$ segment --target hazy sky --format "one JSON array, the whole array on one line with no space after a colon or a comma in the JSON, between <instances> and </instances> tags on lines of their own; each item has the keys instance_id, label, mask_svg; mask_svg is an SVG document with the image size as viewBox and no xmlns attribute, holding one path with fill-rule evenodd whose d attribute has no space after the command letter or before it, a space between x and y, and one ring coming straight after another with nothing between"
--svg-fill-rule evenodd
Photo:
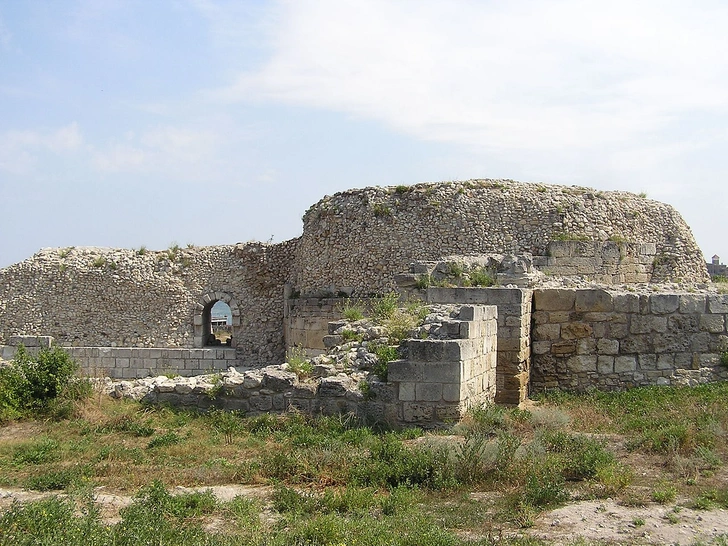
<instances>
[{"instance_id":1,"label":"hazy sky","mask_svg":"<svg viewBox=\"0 0 728 546\"><path fill-rule=\"evenodd\" d=\"M728 1L711 1L343 0L242 1L238 0L0 0L0 267L25 259L42 247L93 246L166 248L171 244L225 244L254 239L279 241L300 235L303 211L324 196L347 188L488 177L634 191L676 206L691 226L707 258L718 252L728 262Z\"/></svg>"}]
</instances>

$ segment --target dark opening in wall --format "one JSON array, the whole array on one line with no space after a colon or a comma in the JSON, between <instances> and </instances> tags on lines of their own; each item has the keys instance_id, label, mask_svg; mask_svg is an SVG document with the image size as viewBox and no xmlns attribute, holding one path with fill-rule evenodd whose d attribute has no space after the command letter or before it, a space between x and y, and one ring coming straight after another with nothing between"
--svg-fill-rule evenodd
<instances>
[{"instance_id":1,"label":"dark opening in wall","mask_svg":"<svg viewBox=\"0 0 728 546\"><path fill-rule=\"evenodd\" d=\"M202 296L194 317L195 341L195 347L236 347L236 330L240 325L240 314L236 300L229 294L222 292L211 292Z\"/></svg>"}]
</instances>

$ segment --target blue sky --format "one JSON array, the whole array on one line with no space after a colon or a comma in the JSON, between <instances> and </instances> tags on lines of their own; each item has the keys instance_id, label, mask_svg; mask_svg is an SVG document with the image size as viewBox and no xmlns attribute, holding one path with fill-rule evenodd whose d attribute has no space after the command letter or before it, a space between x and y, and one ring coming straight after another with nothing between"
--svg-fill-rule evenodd
<instances>
[{"instance_id":1,"label":"blue sky","mask_svg":"<svg viewBox=\"0 0 728 546\"><path fill-rule=\"evenodd\" d=\"M42 247L93 246L163 249L172 244L226 244L250 240L283 240L300 235L302 213L324 195L354 187L489 177L635 191L675 205L692 228L707 258L717 253L727 262L726 222L728 211L728 3L721 1L635 1L337 0L246 1L208 0L0 0L0 267L25 259Z\"/></svg>"}]
</instances>

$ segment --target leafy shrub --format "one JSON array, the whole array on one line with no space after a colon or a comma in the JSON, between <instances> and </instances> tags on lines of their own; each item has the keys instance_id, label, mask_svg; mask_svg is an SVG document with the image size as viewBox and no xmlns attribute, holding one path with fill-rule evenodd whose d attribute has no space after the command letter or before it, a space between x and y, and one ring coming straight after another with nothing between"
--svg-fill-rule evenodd
<instances>
[{"instance_id":1,"label":"leafy shrub","mask_svg":"<svg viewBox=\"0 0 728 546\"><path fill-rule=\"evenodd\" d=\"M652 500L660 504L667 504L675 500L677 493L677 488L672 485L665 485L657 487L653 490L652 495Z\"/></svg>"},{"instance_id":2,"label":"leafy shrub","mask_svg":"<svg viewBox=\"0 0 728 546\"><path fill-rule=\"evenodd\" d=\"M377 203L373 205L373 212L375 217L380 217L391 216L392 212L389 206L384 204Z\"/></svg>"},{"instance_id":3,"label":"leafy shrub","mask_svg":"<svg viewBox=\"0 0 728 546\"><path fill-rule=\"evenodd\" d=\"M484 268L475 268L468 273L471 285L477 287L488 287L492 286L496 284L496 277L490 272Z\"/></svg>"},{"instance_id":4,"label":"leafy shrub","mask_svg":"<svg viewBox=\"0 0 728 546\"><path fill-rule=\"evenodd\" d=\"M0 516L0 544L18 546L34 546L38 545L63 544L74 546L83 544L96 545L114 543L111 539L111 529L106 527L101 521L98 509L90 502L85 506L80 515L75 515L76 507L72 499L53 497L27 503L16 503Z\"/></svg>"},{"instance_id":5,"label":"leafy shrub","mask_svg":"<svg viewBox=\"0 0 728 546\"><path fill-rule=\"evenodd\" d=\"M211 410L208 415L208 418L213 428L224 436L226 445L232 444L233 440L233 436L243 430L243 424L241 419L242 415L240 413L233 411Z\"/></svg>"},{"instance_id":6,"label":"leafy shrub","mask_svg":"<svg viewBox=\"0 0 728 546\"><path fill-rule=\"evenodd\" d=\"M454 463L454 470L455 476L459 483L466 484L483 482L488 478L492 471L495 464L496 456L490 453L488 448L495 445L494 443L488 443L487 438L480 434L468 434L464 442L459 445L455 450Z\"/></svg>"},{"instance_id":7,"label":"leafy shrub","mask_svg":"<svg viewBox=\"0 0 728 546\"><path fill-rule=\"evenodd\" d=\"M363 340L363 336L352 330L344 329L341 334L344 341L346 342L355 341L360 342Z\"/></svg>"},{"instance_id":8,"label":"leafy shrub","mask_svg":"<svg viewBox=\"0 0 728 546\"><path fill-rule=\"evenodd\" d=\"M602 496L610 497L623 490L631 484L633 480L633 472L629 467L617 462L611 462L598 467L594 476L602 488Z\"/></svg>"},{"instance_id":9,"label":"leafy shrub","mask_svg":"<svg viewBox=\"0 0 728 546\"><path fill-rule=\"evenodd\" d=\"M600 467L614 463L614 455L604 449L603 444L591 438L579 435L574 435L561 431L544 431L541 436L540 441L548 453L554 453L562 455L564 477L575 480L595 477Z\"/></svg>"},{"instance_id":10,"label":"leafy shrub","mask_svg":"<svg viewBox=\"0 0 728 546\"><path fill-rule=\"evenodd\" d=\"M377 487L420 486L432 489L442 489L455 486L456 482L451 464L446 452L438 449L421 447L411 448L403 444L401 440L394 434L388 433L378 437L369 447L371 455L367 458L353 463L350 470L353 483L360 485Z\"/></svg>"},{"instance_id":11,"label":"leafy shrub","mask_svg":"<svg viewBox=\"0 0 728 546\"><path fill-rule=\"evenodd\" d=\"M425 289L429 287L433 282L431 275L427 274L423 275L419 275L416 279L415 284L416 289Z\"/></svg>"},{"instance_id":12,"label":"leafy shrub","mask_svg":"<svg viewBox=\"0 0 728 546\"><path fill-rule=\"evenodd\" d=\"M538 508L543 508L564 502L570 497L564 486L565 482L563 477L559 471L558 465L542 464L533 466L527 477L523 495L523 502L531 506Z\"/></svg>"},{"instance_id":13,"label":"leafy shrub","mask_svg":"<svg viewBox=\"0 0 728 546\"><path fill-rule=\"evenodd\" d=\"M46 412L51 408L51 401L60 398L75 400L87 396L91 391L88 381L75 380L74 375L78 369L78 364L61 348L43 349L33 358L21 344L11 365L0 368L0 421L19 417L35 411Z\"/></svg>"},{"instance_id":14,"label":"leafy shrub","mask_svg":"<svg viewBox=\"0 0 728 546\"><path fill-rule=\"evenodd\" d=\"M388 332L390 342L397 343L406 338L410 337L412 330L418 326L419 322L417 317L402 309L395 309L389 317L384 321L384 325Z\"/></svg>"}]
</instances>

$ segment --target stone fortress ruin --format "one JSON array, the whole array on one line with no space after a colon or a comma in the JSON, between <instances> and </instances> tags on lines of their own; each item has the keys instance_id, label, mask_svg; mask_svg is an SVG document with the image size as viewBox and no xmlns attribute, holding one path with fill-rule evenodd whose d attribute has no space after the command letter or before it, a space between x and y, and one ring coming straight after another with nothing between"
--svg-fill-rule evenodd
<instances>
[{"instance_id":1,"label":"stone fortress ruin","mask_svg":"<svg viewBox=\"0 0 728 546\"><path fill-rule=\"evenodd\" d=\"M241 377L224 377L224 391L215 404L252 412L298 407L310 411L354 411L402 423L437 423L453 419L469 404L487 401L517 405L531 392L557 387L579 391L591 387L614 389L640 385L694 383L728 378L720 356L728 350L728 296L711 289L706 264L688 226L673 207L635 194L500 180L468 181L357 189L326 196L304 213L302 236L277 244L251 243L206 247L170 248L164 251L87 248L44 249L27 260L0 270L0 350L7 361L21 342L31 346L54 342L68 349L87 373L129 379L162 374L192 376L235 367ZM406 358L390 363L389 381L373 384L371 396L361 396L346 373L323 374L315 384L303 384L281 367L291 346L319 355L331 347L330 323L341 317L342 302L385 294L395 290L431 303L460 306L446 326L452 335L440 340L411 339L402 343ZM212 306L219 300L229 305L232 316L232 346L209 346ZM156 386L155 400L202 406L211 403L201 387ZM450 287L446 277L455 268L485 270L497 280L493 287Z\"/></svg>"}]
</instances>

